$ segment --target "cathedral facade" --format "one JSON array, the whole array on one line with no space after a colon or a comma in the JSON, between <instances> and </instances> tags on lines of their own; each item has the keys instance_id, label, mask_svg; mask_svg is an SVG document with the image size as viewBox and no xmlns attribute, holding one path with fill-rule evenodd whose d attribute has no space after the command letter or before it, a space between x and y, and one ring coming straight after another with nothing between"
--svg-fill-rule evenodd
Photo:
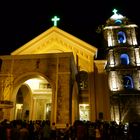
<instances>
[{"instance_id":1,"label":"cathedral facade","mask_svg":"<svg viewBox=\"0 0 140 140\"><path fill-rule=\"evenodd\" d=\"M108 91L107 84L107 77L104 67L105 69L106 60L95 60L98 49L93 46L77 38L54 26L11 53L11 55L4 56L0 56L1 64L0 78L1 84L1 89L0 93L1 97L1 118L5 118L9 120L17 119L30 120L43 120L48 119L52 122L55 122L58 127L63 127L67 123L72 124L76 119L94 121L97 119L101 119L110 120L110 112ZM14 103L6 106L6 102L9 103Z\"/></svg>"},{"instance_id":2,"label":"cathedral facade","mask_svg":"<svg viewBox=\"0 0 140 140\"><path fill-rule=\"evenodd\" d=\"M117 121L130 120L128 106L131 106L132 111L133 109L139 110L140 100L139 101L140 89L140 72L139 68L140 60L140 50L137 42L135 24L129 24L126 19L116 13L107 20L107 23L102 30L105 38L107 56L105 60L97 60L96 58L98 51L96 47L89 44L66 32L55 26L52 27L33 39L10 54L11 55L0 56L0 120L4 119L13 120L17 119L28 120L50 120L51 122L55 122L57 127L64 127L66 123L73 124L75 120L84 120L89 121L102 120L111 121L109 120ZM133 99L138 101L134 104ZM123 111L125 115L121 116ZM136 115L140 116L138 111ZM116 20L116 15L119 16ZM124 20L119 19L120 17Z\"/></svg>"}]
</instances>

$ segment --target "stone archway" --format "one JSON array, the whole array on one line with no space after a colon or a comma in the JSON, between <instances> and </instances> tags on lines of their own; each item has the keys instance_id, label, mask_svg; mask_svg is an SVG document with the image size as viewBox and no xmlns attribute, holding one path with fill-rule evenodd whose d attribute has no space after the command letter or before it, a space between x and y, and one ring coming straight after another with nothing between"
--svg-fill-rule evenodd
<instances>
[{"instance_id":1,"label":"stone archway","mask_svg":"<svg viewBox=\"0 0 140 140\"><path fill-rule=\"evenodd\" d=\"M3 85L5 93L1 89L0 91L0 95L3 94L4 96L3 100L7 99L13 102L14 104L14 108L4 111L5 116L4 117L10 120L16 119L15 118L15 117L16 96L19 90L25 81L26 81L32 78L38 78L42 77L49 82L52 88L52 103L51 107L52 111L51 116L51 123L54 122L56 123L57 127L65 127L66 122L67 123L71 123L71 100L73 83L75 80L75 76L77 72L76 69L74 62L73 54L71 53L66 53L62 54L61 53L57 54L52 54L32 55L10 56L4 57L3 60L3 66L1 71L3 72L0 76L0 80L8 83L8 85L6 84L0 85L0 90ZM42 118L43 117L39 117L31 112L29 115L29 119L35 119ZM31 101L33 99L32 98L36 98L35 96L31 96ZM38 106L43 103L41 103L41 102L36 105ZM45 104L47 105L45 106L49 108L49 104ZM31 104L31 110L33 110L33 107ZM32 102L33 106L36 103ZM27 109L27 113L28 115L28 111Z\"/></svg>"},{"instance_id":2,"label":"stone archway","mask_svg":"<svg viewBox=\"0 0 140 140\"><path fill-rule=\"evenodd\" d=\"M51 120L51 114L50 112L52 108L52 95L53 89L51 85L46 78L45 78L41 76L30 75L29 73L28 77L27 74L25 77L21 76L17 83L18 83L17 86L14 91L13 95L13 99L15 103L15 105L13 109L12 115L14 119L17 119L17 109L23 110L22 111L21 119L28 120L43 120L47 119ZM17 98L19 97L20 99Z\"/></svg>"},{"instance_id":3,"label":"stone archway","mask_svg":"<svg viewBox=\"0 0 140 140\"><path fill-rule=\"evenodd\" d=\"M29 86L23 85L19 88L19 89L16 96L16 99L15 103L16 101L15 112L15 119L17 120L21 119L19 120L29 120L30 108L31 97L30 90L28 87Z\"/></svg>"}]
</instances>

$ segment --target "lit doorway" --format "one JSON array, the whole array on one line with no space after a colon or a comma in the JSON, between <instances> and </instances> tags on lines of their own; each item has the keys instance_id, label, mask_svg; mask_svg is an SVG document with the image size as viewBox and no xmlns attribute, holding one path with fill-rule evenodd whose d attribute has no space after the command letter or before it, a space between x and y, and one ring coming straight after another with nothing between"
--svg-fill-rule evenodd
<instances>
[{"instance_id":1,"label":"lit doorway","mask_svg":"<svg viewBox=\"0 0 140 140\"><path fill-rule=\"evenodd\" d=\"M50 83L45 79L41 77L37 78L34 78L26 80L21 86L18 91L16 99L16 109L15 113L16 119L27 120L42 120L51 119L51 112L52 94L52 89Z\"/></svg>"},{"instance_id":2,"label":"lit doorway","mask_svg":"<svg viewBox=\"0 0 140 140\"><path fill-rule=\"evenodd\" d=\"M89 110L90 112L89 108L89 104L79 104L79 108L80 118L80 120L84 121L82 120L89 121L90 117L89 119Z\"/></svg>"},{"instance_id":3,"label":"lit doorway","mask_svg":"<svg viewBox=\"0 0 140 140\"><path fill-rule=\"evenodd\" d=\"M28 87L26 85L22 85L19 89L16 97L16 119L19 120L29 120L29 112L30 104L31 96L30 96Z\"/></svg>"}]
</instances>

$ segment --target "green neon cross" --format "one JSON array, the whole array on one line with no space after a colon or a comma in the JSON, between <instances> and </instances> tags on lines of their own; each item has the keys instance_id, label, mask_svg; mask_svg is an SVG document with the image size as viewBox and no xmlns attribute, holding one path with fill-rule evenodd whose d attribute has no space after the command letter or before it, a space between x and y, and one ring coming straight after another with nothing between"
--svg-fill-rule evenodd
<instances>
[{"instance_id":1,"label":"green neon cross","mask_svg":"<svg viewBox=\"0 0 140 140\"><path fill-rule=\"evenodd\" d=\"M51 19L53 22L54 26L57 26L57 22L61 19L56 16L55 16Z\"/></svg>"},{"instance_id":2,"label":"green neon cross","mask_svg":"<svg viewBox=\"0 0 140 140\"><path fill-rule=\"evenodd\" d=\"M115 8L112 12L115 14L117 14L118 9L117 11Z\"/></svg>"}]
</instances>

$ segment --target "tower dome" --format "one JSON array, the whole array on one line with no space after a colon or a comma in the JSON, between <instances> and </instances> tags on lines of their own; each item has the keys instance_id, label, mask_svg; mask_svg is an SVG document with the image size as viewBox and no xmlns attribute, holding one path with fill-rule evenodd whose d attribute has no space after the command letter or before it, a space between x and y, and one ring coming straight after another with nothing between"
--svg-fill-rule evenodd
<instances>
[{"instance_id":1,"label":"tower dome","mask_svg":"<svg viewBox=\"0 0 140 140\"><path fill-rule=\"evenodd\" d=\"M126 26L127 25L137 27L137 25L136 25L131 22L130 21L129 19L121 14L117 13L117 10L115 9L113 10L113 14L106 22L105 27L105 29L107 25L108 29L110 27L111 29L113 25L115 27L122 26Z\"/></svg>"}]
</instances>

